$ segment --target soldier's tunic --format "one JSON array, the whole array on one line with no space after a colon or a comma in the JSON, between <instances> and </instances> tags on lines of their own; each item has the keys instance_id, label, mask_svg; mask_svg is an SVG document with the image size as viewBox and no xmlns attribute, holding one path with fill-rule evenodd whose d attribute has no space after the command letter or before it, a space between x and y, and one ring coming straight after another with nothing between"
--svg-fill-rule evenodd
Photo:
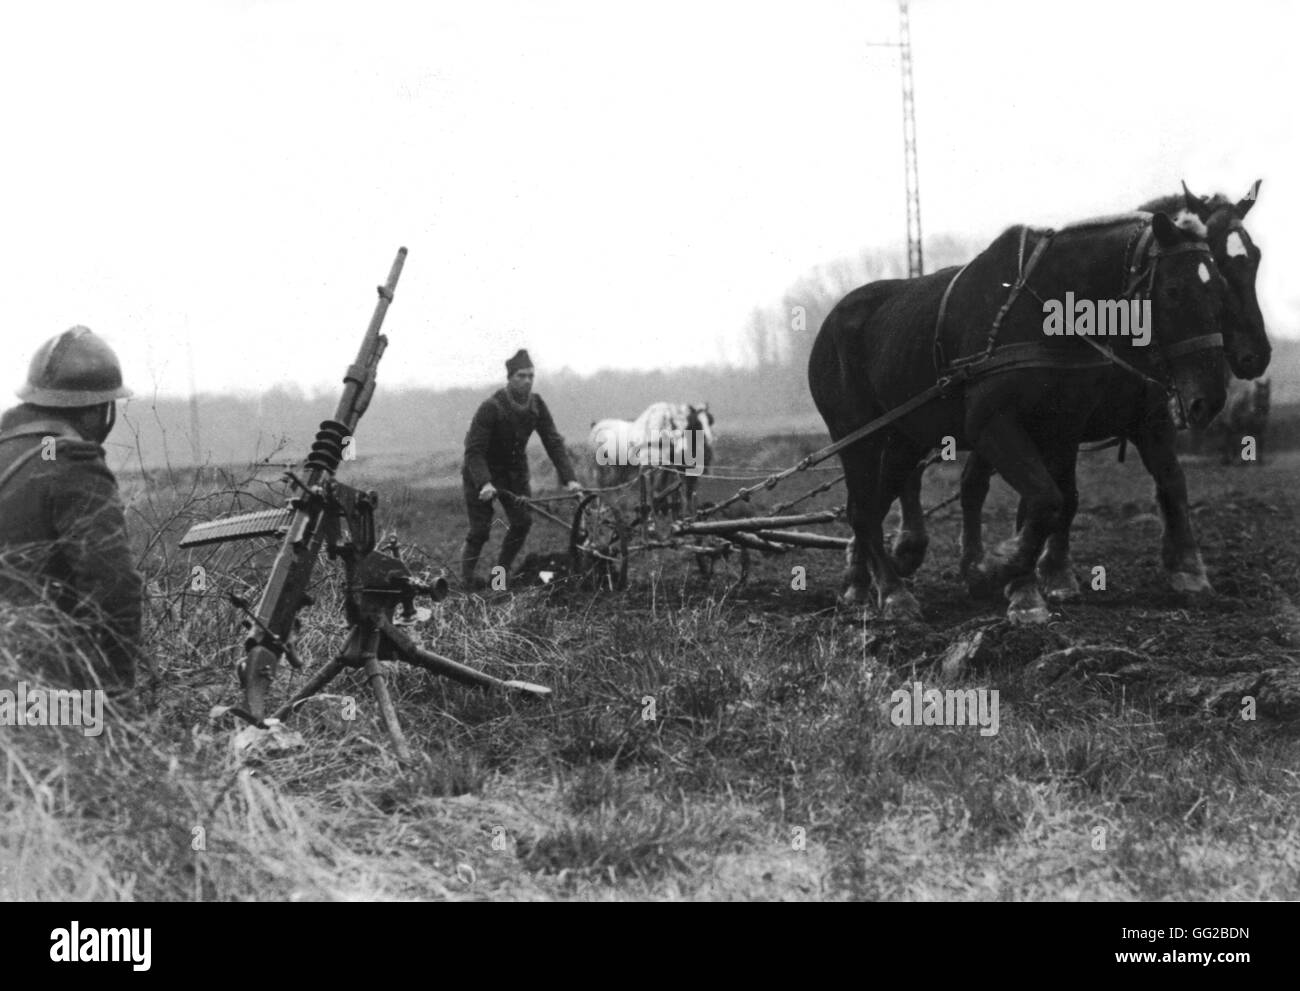
<instances>
[{"instance_id":1,"label":"soldier's tunic","mask_svg":"<svg viewBox=\"0 0 1300 991\"><path fill-rule=\"evenodd\" d=\"M531 496L530 473L526 450L531 434L537 432L549 457L555 466L562 485L574 481L575 477L563 440L544 401L532 393L525 404L519 404L512 400L504 387L481 404L474 417L465 440L465 455L462 477L470 530L466 541L474 557L489 538L493 511L492 504L478 499L479 490L490 481L496 489L526 497ZM507 497L501 500L510 522L510 529L503 544L501 562L508 566L523 543L532 521L527 509Z\"/></svg>"},{"instance_id":2,"label":"soldier's tunic","mask_svg":"<svg viewBox=\"0 0 1300 991\"><path fill-rule=\"evenodd\" d=\"M142 581L130 553L122 504L114 475L106 465L102 446L82 438L69 423L20 405L0 416L0 478L8 477L0 488L0 597L17 602L33 602L37 588L46 587L53 602L82 623L84 632L101 647L112 669L97 672L108 688L132 685L141 629ZM53 451L52 459L32 451ZM58 438L50 446L43 443L44 437Z\"/></svg>"}]
</instances>

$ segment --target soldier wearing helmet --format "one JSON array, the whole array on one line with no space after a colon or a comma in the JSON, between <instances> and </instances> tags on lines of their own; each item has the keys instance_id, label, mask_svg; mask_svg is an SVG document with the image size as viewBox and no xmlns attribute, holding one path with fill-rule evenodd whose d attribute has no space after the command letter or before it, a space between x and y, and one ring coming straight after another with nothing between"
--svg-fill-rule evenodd
<instances>
[{"instance_id":1,"label":"soldier wearing helmet","mask_svg":"<svg viewBox=\"0 0 1300 991\"><path fill-rule=\"evenodd\" d=\"M77 326L44 343L33 358L26 383L16 393L23 402L0 415L0 598L29 602L41 590L82 625L107 660L108 667L94 672L106 688L126 689L133 684L141 624L142 582L129 550L123 508L115 478L105 463L103 445L116 420L116 399L129 397L115 353L88 328Z\"/></svg>"}]
</instances>

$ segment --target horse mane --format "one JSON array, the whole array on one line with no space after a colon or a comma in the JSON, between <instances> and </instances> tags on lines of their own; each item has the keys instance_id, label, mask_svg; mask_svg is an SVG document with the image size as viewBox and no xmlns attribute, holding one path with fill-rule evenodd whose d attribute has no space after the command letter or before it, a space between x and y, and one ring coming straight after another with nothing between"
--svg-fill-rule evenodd
<instances>
[{"instance_id":1,"label":"horse mane","mask_svg":"<svg viewBox=\"0 0 1300 991\"><path fill-rule=\"evenodd\" d=\"M1155 212L1163 212L1170 216L1176 225L1197 235L1203 239L1208 232L1205 222L1187 208L1183 194L1172 194L1154 199L1142 205L1140 209ZM1236 204L1221 193L1215 193L1207 197L1203 197L1203 201L1212 213L1224 208L1234 209Z\"/></svg>"},{"instance_id":2,"label":"horse mane","mask_svg":"<svg viewBox=\"0 0 1300 991\"><path fill-rule=\"evenodd\" d=\"M1104 215L1070 223L1058 229L1058 233L1068 231L1089 230L1127 224L1142 223L1149 221L1153 213L1149 211L1142 210L1123 213Z\"/></svg>"}]
</instances>

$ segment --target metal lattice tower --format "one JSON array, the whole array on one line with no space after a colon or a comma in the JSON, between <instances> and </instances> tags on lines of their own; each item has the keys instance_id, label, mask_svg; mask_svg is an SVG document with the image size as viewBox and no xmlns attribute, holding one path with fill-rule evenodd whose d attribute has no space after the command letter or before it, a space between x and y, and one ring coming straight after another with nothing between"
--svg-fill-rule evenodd
<instances>
[{"instance_id":1,"label":"metal lattice tower","mask_svg":"<svg viewBox=\"0 0 1300 991\"><path fill-rule=\"evenodd\" d=\"M190 396L189 400L191 444L195 467L201 466L203 461L202 452L200 416L197 396L193 354L192 347L192 340L189 335L188 318L185 325L187 345L187 356L189 376Z\"/></svg>"},{"instance_id":2,"label":"metal lattice tower","mask_svg":"<svg viewBox=\"0 0 1300 991\"><path fill-rule=\"evenodd\" d=\"M908 272L910 278L924 274L919 184L917 161L916 134L908 5L907 0L899 0L901 69L902 87L904 147L907 208Z\"/></svg>"}]
</instances>

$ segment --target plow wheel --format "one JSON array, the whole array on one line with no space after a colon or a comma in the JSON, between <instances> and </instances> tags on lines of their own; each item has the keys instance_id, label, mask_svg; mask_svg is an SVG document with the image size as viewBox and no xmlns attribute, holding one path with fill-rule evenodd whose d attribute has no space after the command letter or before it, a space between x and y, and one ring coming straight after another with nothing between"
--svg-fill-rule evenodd
<instances>
[{"instance_id":1,"label":"plow wheel","mask_svg":"<svg viewBox=\"0 0 1300 991\"><path fill-rule=\"evenodd\" d=\"M570 552L574 574L581 576L583 586L595 590L620 591L626 587L628 567L628 531L621 515L614 506L593 493L583 497L575 511L570 536Z\"/></svg>"},{"instance_id":2,"label":"plow wheel","mask_svg":"<svg viewBox=\"0 0 1300 991\"><path fill-rule=\"evenodd\" d=\"M725 594L729 594L740 588L748 580L750 564L749 550L718 537L707 537L701 542L709 550L695 553L696 564L702 577L707 580L718 583L726 582Z\"/></svg>"}]
</instances>

